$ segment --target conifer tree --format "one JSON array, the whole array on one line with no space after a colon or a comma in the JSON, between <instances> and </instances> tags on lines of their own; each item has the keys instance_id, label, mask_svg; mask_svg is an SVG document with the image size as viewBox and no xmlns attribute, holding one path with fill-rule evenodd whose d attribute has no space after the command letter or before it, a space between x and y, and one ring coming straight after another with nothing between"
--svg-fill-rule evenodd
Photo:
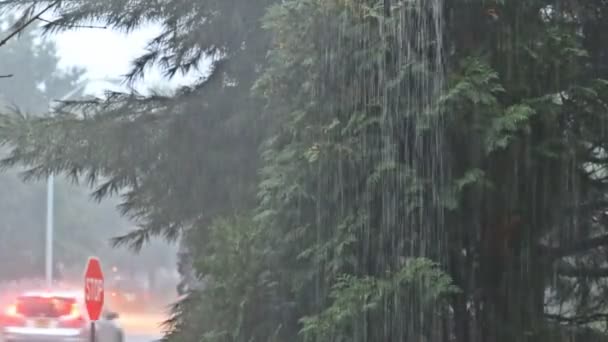
<instances>
[{"instance_id":1,"label":"conifer tree","mask_svg":"<svg viewBox=\"0 0 608 342\"><path fill-rule=\"evenodd\" d=\"M13 149L7 165L29 165L32 177L58 171L91 181L106 181L94 194L100 198L127 189L122 212L138 221L141 228L116 241L138 247L154 235L172 239L185 236L198 278L204 284L176 305L167 338L176 341L489 341L556 341L564 337L566 328L601 329L608 310L604 303L606 230L605 223L606 103L608 92L601 30L605 25L605 3L593 5L564 0L496 1L469 0L419 1L314 0L268 1L177 1L88 1L60 3L61 17L46 26L52 32L96 18L111 27L130 30L147 20L161 22L164 31L150 43L150 51L135 62L130 77L139 77L150 63L158 63L169 75L194 68L204 57L215 61L208 77L172 96L111 93L105 99L65 105L53 118L30 120L5 115L0 137ZM76 109L85 113L84 120L69 113Z\"/></svg>"}]
</instances>

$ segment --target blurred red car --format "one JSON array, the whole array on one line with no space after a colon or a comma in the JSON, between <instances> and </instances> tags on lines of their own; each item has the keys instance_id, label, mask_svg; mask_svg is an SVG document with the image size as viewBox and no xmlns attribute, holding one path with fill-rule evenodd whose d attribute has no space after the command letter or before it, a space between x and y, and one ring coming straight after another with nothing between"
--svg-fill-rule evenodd
<instances>
[{"instance_id":1,"label":"blurred red car","mask_svg":"<svg viewBox=\"0 0 608 342\"><path fill-rule=\"evenodd\" d=\"M90 323L85 313L83 292L45 291L33 291L20 294L14 300L13 304L9 305L0 315L0 331L2 342L29 342L34 341L57 342L85 342L89 340ZM121 327L117 323L118 314L104 309L103 315L96 325L96 332L99 342L123 342L124 334Z\"/></svg>"},{"instance_id":2,"label":"blurred red car","mask_svg":"<svg viewBox=\"0 0 608 342\"><path fill-rule=\"evenodd\" d=\"M136 312L146 310L151 299L148 291L127 280L122 280L110 285L110 286L106 291L106 300L115 308L123 312Z\"/></svg>"}]
</instances>

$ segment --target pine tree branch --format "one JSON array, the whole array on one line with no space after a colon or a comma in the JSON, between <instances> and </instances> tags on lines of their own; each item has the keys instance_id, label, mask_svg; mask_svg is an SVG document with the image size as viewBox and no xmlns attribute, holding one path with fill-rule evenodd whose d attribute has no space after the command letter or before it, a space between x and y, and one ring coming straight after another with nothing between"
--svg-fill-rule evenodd
<instances>
[{"instance_id":1,"label":"pine tree branch","mask_svg":"<svg viewBox=\"0 0 608 342\"><path fill-rule=\"evenodd\" d=\"M550 257L554 259L558 259L587 251L599 247L608 246L608 234L582 240L565 246L553 248L549 247L544 247L547 251Z\"/></svg>"},{"instance_id":2,"label":"pine tree branch","mask_svg":"<svg viewBox=\"0 0 608 342\"><path fill-rule=\"evenodd\" d=\"M50 20L42 18L43 17L38 17L37 20L54 25L59 26L71 28L80 28L99 29L106 29L109 27L105 26L85 25L66 25L60 24Z\"/></svg>"},{"instance_id":3,"label":"pine tree branch","mask_svg":"<svg viewBox=\"0 0 608 342\"><path fill-rule=\"evenodd\" d=\"M601 278L608 277L608 267L600 267L594 268L586 267L580 268L564 264L562 264L557 267L556 271L558 275L566 277L579 278Z\"/></svg>"},{"instance_id":4,"label":"pine tree branch","mask_svg":"<svg viewBox=\"0 0 608 342\"><path fill-rule=\"evenodd\" d=\"M565 316L545 313L545 317L549 319L573 325L587 324L593 322L604 321L608 319L608 314L606 313L588 314L590 315L572 316L569 317Z\"/></svg>"},{"instance_id":5,"label":"pine tree branch","mask_svg":"<svg viewBox=\"0 0 608 342\"><path fill-rule=\"evenodd\" d=\"M60 3L60 0L58 0L53 2L46 7L37 14L35 15L20 26L2 40L0 42L0 47L4 45L11 39L15 36L17 35L24 30L35 21L42 15Z\"/></svg>"}]
</instances>

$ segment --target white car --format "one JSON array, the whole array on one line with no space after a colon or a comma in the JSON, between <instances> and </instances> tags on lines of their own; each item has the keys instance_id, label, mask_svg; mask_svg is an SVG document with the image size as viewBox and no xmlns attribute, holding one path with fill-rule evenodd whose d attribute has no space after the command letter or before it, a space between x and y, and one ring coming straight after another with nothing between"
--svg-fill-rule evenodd
<instances>
[{"instance_id":1,"label":"white car","mask_svg":"<svg viewBox=\"0 0 608 342\"><path fill-rule=\"evenodd\" d=\"M0 317L0 326L2 337L2 342L89 342L91 338L90 331L91 324L86 313L83 294L78 292L44 292L26 292L16 298L14 304L8 307ZM95 322L95 342L123 342L124 336L123 330L116 321L118 314L105 309L102 319Z\"/></svg>"}]
</instances>

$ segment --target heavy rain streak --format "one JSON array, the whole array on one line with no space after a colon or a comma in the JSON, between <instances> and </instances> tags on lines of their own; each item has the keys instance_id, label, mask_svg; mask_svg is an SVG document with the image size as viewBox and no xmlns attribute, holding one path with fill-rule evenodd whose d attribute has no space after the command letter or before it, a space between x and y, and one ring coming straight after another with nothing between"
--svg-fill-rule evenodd
<instances>
[{"instance_id":1,"label":"heavy rain streak","mask_svg":"<svg viewBox=\"0 0 608 342\"><path fill-rule=\"evenodd\" d=\"M608 1L553 0L5 0L0 7L0 342L424 342L608 342ZM85 279L85 267L90 257L99 259L104 275ZM103 297L101 316L93 325L87 312L91 299L98 305Z\"/></svg>"}]
</instances>

